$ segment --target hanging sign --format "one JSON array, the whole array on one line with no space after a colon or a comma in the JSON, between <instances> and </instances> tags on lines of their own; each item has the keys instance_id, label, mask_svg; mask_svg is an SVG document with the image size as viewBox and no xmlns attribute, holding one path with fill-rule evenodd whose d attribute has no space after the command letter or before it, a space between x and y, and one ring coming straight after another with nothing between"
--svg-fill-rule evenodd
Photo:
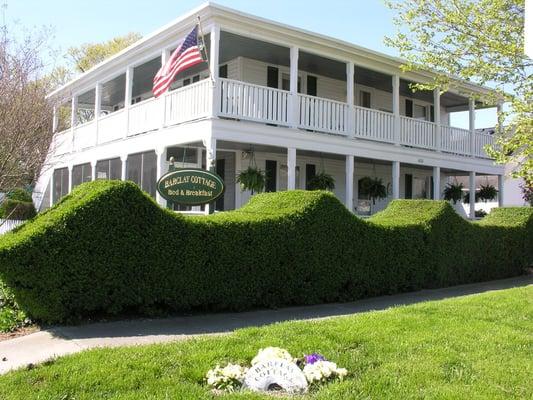
<instances>
[{"instance_id":1,"label":"hanging sign","mask_svg":"<svg viewBox=\"0 0 533 400\"><path fill-rule=\"evenodd\" d=\"M161 196L167 200L182 205L200 205L209 203L214 201L222 195L225 188L224 183L221 177L214 173L206 170L193 168L179 169L169 172L161 177L157 183L157 189Z\"/></svg>"}]
</instances>

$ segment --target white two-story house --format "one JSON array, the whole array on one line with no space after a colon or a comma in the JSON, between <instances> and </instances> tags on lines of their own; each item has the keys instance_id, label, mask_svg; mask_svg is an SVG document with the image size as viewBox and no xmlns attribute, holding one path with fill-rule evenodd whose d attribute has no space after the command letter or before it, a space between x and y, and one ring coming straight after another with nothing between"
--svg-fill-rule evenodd
<instances>
[{"instance_id":1,"label":"white two-story house","mask_svg":"<svg viewBox=\"0 0 533 400\"><path fill-rule=\"evenodd\" d=\"M35 188L35 202L41 210L56 202L80 183L97 179L118 179L134 181L165 207L167 203L156 192L156 180L168 170L171 162L177 167L214 167L226 184L225 194L216 204L217 210L230 210L242 206L251 196L236 184L236 174L254 163L267 174L266 191L305 189L310 178L322 170L335 178L335 193L348 209L363 214L383 208L393 198L441 198L447 176L469 175L470 186L474 187L476 174L498 176L500 196L502 200L504 167L495 164L485 153L484 146L493 142L495 135L475 130L475 108L484 107L464 94L486 94L491 89L457 81L458 91L412 92L410 83L431 81L433 74L427 71L401 72L402 60L332 38L243 13L211 3L207 3L139 41L48 95L56 104L53 129L55 133L46 164ZM202 63L178 75L167 94L155 99L152 93L153 76L197 22L199 16L209 63ZM389 196L371 207L359 184L363 177L381 178ZM470 116L470 130L450 126L450 113L467 110Z\"/></svg>"}]
</instances>

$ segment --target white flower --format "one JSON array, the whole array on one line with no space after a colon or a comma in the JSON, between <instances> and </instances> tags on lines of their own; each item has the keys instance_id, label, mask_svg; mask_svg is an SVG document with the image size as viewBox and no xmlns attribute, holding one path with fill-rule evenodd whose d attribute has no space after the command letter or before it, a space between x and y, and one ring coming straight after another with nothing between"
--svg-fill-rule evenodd
<instances>
[{"instance_id":1,"label":"white flower","mask_svg":"<svg viewBox=\"0 0 533 400\"><path fill-rule=\"evenodd\" d=\"M228 391L232 391L242 386L246 373L248 369L239 365L233 364L228 364L222 369L218 364L214 369L209 370L206 375L206 383L214 388Z\"/></svg>"},{"instance_id":2,"label":"white flower","mask_svg":"<svg viewBox=\"0 0 533 400\"><path fill-rule=\"evenodd\" d=\"M314 363L305 365L303 372L309 384L316 382L325 382L337 378L341 379L347 375L347 370L343 368L338 368L336 364L332 362L326 361L317 361Z\"/></svg>"},{"instance_id":3,"label":"white flower","mask_svg":"<svg viewBox=\"0 0 533 400\"><path fill-rule=\"evenodd\" d=\"M258 353L254 358L251 363L253 365L258 364L256 363L268 361L275 359L283 359L290 362L293 362L293 358L287 350L276 347L268 347L264 349L260 349Z\"/></svg>"}]
</instances>

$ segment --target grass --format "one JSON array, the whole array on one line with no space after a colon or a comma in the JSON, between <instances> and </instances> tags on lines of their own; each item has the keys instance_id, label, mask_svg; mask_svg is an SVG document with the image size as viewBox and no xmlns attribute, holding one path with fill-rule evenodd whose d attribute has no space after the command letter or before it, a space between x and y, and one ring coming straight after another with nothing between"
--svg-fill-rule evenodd
<instances>
[{"instance_id":1,"label":"grass","mask_svg":"<svg viewBox=\"0 0 533 400\"><path fill-rule=\"evenodd\" d=\"M19 307L17 303L16 303L12 294L5 284L0 279L0 333L7 333L12 332L29 324L30 322L23 311Z\"/></svg>"},{"instance_id":2,"label":"grass","mask_svg":"<svg viewBox=\"0 0 533 400\"><path fill-rule=\"evenodd\" d=\"M77 399L208 399L216 397L202 383L206 371L217 363L232 362L248 363L260 347L277 346L286 348L296 357L316 350L350 371L347 380L326 385L306 396L313 399L524 399L533 397L533 323L533 286L530 286L361 314L318 321L280 323L265 327L241 329L227 336L196 339L168 344L137 347L93 350L62 358L32 369L16 371L0 377L0 399ZM249 393L235 393L223 397L230 399L250 399L271 398Z\"/></svg>"}]
</instances>

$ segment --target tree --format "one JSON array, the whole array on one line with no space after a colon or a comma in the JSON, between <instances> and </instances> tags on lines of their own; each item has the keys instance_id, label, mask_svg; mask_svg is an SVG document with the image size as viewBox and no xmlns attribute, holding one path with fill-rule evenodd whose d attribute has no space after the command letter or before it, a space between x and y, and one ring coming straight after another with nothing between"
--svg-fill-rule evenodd
<instances>
[{"instance_id":1,"label":"tree","mask_svg":"<svg viewBox=\"0 0 533 400\"><path fill-rule=\"evenodd\" d=\"M509 111L498 116L498 136L495 145L485 149L499 163L510 163L515 166L512 176L524 178L526 185L532 185L533 179L533 61L524 54L524 0L408 0L402 1L386 0L389 7L397 13L395 20L398 30L394 37L384 39L387 44L398 49L405 61L404 70L429 69L438 73L432 82L414 85L414 90L439 88L442 92L454 86L452 75L482 85L489 85L495 89L496 94L480 97L472 93L464 93L493 106L503 100L509 104Z\"/></svg>"},{"instance_id":2,"label":"tree","mask_svg":"<svg viewBox=\"0 0 533 400\"><path fill-rule=\"evenodd\" d=\"M122 36L118 36L102 43L87 43L77 47L72 47L68 49L67 56L73 63L74 70L81 73L85 72L94 66L127 47L139 40L143 37L139 33L131 32Z\"/></svg>"},{"instance_id":3,"label":"tree","mask_svg":"<svg viewBox=\"0 0 533 400\"><path fill-rule=\"evenodd\" d=\"M48 46L47 39L48 35L47 31L26 34L22 39L15 39L16 35L12 34L4 27L0 40L0 191L6 192L16 187L20 187L31 184L36 178L39 173L46 156L52 136L51 124L52 114L52 104L44 98L49 89L47 81L42 79L44 72L43 56Z\"/></svg>"}]
</instances>

